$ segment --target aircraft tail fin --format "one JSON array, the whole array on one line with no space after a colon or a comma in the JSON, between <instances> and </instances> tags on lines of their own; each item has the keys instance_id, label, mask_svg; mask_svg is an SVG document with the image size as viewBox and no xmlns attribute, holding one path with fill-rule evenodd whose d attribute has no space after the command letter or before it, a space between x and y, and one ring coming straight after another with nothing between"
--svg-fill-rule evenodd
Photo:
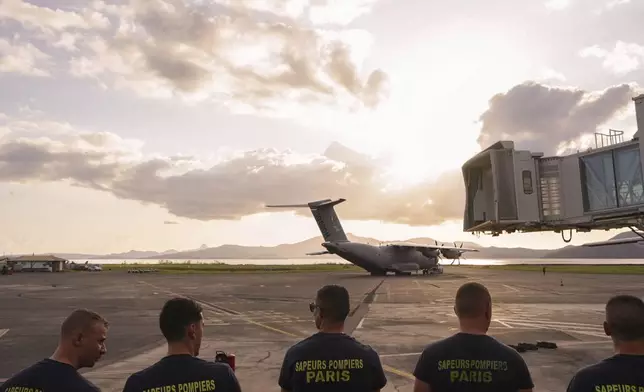
<instances>
[{"instance_id":1,"label":"aircraft tail fin","mask_svg":"<svg viewBox=\"0 0 644 392\"><path fill-rule=\"evenodd\" d=\"M327 199L315 201L304 204L265 205L266 207L273 208L295 208L306 207L310 208L312 214L326 242L347 242L348 240L337 215L335 211L334 206L347 200L341 198L336 200Z\"/></svg>"}]
</instances>

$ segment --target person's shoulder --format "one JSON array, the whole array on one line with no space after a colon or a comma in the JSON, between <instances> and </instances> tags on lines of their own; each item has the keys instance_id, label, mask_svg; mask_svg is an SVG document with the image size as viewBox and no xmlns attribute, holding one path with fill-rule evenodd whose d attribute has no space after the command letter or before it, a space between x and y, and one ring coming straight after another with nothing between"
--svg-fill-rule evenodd
<instances>
[{"instance_id":1,"label":"person's shoulder","mask_svg":"<svg viewBox=\"0 0 644 392\"><path fill-rule=\"evenodd\" d=\"M100 392L101 390L97 385L83 376L79 374L79 381L83 386L82 390L96 392ZM78 389L81 390L81 388Z\"/></svg>"},{"instance_id":2,"label":"person's shoulder","mask_svg":"<svg viewBox=\"0 0 644 392\"><path fill-rule=\"evenodd\" d=\"M232 368L226 363L212 361L208 361L200 358L195 358L195 364L207 371L219 374L228 373L232 373Z\"/></svg>"},{"instance_id":3,"label":"person's shoulder","mask_svg":"<svg viewBox=\"0 0 644 392\"><path fill-rule=\"evenodd\" d=\"M592 377L598 373L604 371L611 361L610 357L601 360L595 363L589 364L578 369L574 376L577 380L582 379L589 377Z\"/></svg>"},{"instance_id":4,"label":"person's shoulder","mask_svg":"<svg viewBox=\"0 0 644 392\"><path fill-rule=\"evenodd\" d=\"M512 358L522 361L524 360L520 353L515 349L507 344L504 343L496 338L492 336L486 335L489 340L492 344L494 348L498 350L502 353Z\"/></svg>"},{"instance_id":5,"label":"person's shoulder","mask_svg":"<svg viewBox=\"0 0 644 392\"><path fill-rule=\"evenodd\" d=\"M448 337L442 338L427 344L423 347L422 354L426 355L441 351L448 350L452 347L453 344L458 344L457 339L458 341L458 335L453 335Z\"/></svg>"},{"instance_id":6,"label":"person's shoulder","mask_svg":"<svg viewBox=\"0 0 644 392\"><path fill-rule=\"evenodd\" d=\"M288 356L298 352L307 348L312 344L319 340L319 337L315 334L304 338L291 346L287 349L286 354Z\"/></svg>"},{"instance_id":7,"label":"person's shoulder","mask_svg":"<svg viewBox=\"0 0 644 392\"><path fill-rule=\"evenodd\" d=\"M349 335L346 335L345 337L349 343L354 345L355 347L368 353L376 353L376 351L372 346L362 342L358 340L354 337Z\"/></svg>"},{"instance_id":8,"label":"person's shoulder","mask_svg":"<svg viewBox=\"0 0 644 392\"><path fill-rule=\"evenodd\" d=\"M38 373L39 377L42 378L42 373L53 372L58 373L57 363L54 362L48 359L44 359L32 364L25 368L21 370L5 381L1 386L9 386L14 384L12 383L19 383L26 379L32 379L34 373Z\"/></svg>"}]
</instances>

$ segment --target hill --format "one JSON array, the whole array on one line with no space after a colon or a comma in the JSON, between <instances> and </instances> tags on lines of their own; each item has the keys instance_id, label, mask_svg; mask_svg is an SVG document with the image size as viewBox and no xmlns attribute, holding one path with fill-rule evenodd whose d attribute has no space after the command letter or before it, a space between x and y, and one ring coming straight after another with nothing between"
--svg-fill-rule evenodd
<instances>
[{"instance_id":1,"label":"hill","mask_svg":"<svg viewBox=\"0 0 644 392\"><path fill-rule=\"evenodd\" d=\"M305 258L307 253L323 250L321 246L323 239L320 235L300 242L273 246L248 246L228 244L215 247L202 246L196 249L181 251L172 249L161 252L132 250L127 252L104 255L79 254L75 253L54 253L60 257L79 260L104 259L215 259L282 259ZM553 259L629 259L644 258L644 246L636 244L627 244L598 247L567 246L556 250L544 250L525 248L486 247L472 242L463 242L463 247L478 249L477 253L466 254L464 258L487 259L534 259L538 258ZM377 245L383 242L377 239L357 236L349 233L348 237L351 241ZM434 239L425 237L407 239L403 241L428 245L437 244ZM612 239L630 238L636 235L629 231L615 235ZM322 255L315 258L322 258L337 259L334 255ZM445 241L444 245L454 245ZM461 242L456 244L461 247Z\"/></svg>"},{"instance_id":2,"label":"hill","mask_svg":"<svg viewBox=\"0 0 644 392\"><path fill-rule=\"evenodd\" d=\"M164 259L272 259L305 258L307 253L323 250L320 244L325 241L319 236L300 242L269 247L255 247L235 245L227 245L190 251L180 252L162 255ZM552 251L520 248L483 247L475 243L464 242L463 247L480 249L473 258L482 259L515 258L539 258ZM376 245L382 242L374 238L360 237L350 233L346 236L352 241ZM436 243L435 239L423 237L404 240L408 242L431 245ZM329 255L317 256L319 258L337 258L337 256ZM150 256L145 259L158 259L160 256Z\"/></svg>"}]
</instances>

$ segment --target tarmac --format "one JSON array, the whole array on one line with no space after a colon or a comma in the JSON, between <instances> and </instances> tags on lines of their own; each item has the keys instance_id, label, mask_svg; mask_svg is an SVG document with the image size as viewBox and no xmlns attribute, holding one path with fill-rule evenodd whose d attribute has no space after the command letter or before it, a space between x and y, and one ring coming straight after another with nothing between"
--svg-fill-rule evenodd
<instances>
[{"instance_id":1,"label":"tarmac","mask_svg":"<svg viewBox=\"0 0 644 392\"><path fill-rule=\"evenodd\" d=\"M316 332L308 306L318 288L326 284L344 285L351 295L352 311L345 329L361 342L371 345L380 355L388 380L384 391L413 391L413 368L423 348L431 342L455 333L458 325L453 312L453 298L459 286L467 281L477 281L487 285L493 297L493 320L489 334L510 345L524 342L549 341L557 343L558 349L541 349L522 353L530 369L536 388L541 391L560 391L565 389L571 377L578 369L612 354L612 344L602 329L604 304L612 295L625 293L644 297L644 287L639 276L556 273L521 272L446 266L444 275L428 276L424 275L376 277L360 273L215 274L207 275L129 274L125 272L22 273L0 278L0 382L53 352L62 320L75 308L89 308L105 316L110 323L106 356L92 368L80 371L104 391L121 391L128 375L152 364L165 355L166 348L158 326L158 314L164 302L172 296L188 296L200 302L204 308L206 327L200 357L211 360L218 349L236 353L237 372L243 391L280 391L277 380L285 351L300 339Z\"/></svg>"}]
</instances>

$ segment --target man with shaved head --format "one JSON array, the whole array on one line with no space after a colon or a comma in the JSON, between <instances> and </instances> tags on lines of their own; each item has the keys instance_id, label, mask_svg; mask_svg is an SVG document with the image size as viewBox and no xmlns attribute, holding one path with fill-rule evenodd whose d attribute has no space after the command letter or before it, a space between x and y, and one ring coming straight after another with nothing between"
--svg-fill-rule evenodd
<instances>
[{"instance_id":1,"label":"man with shaved head","mask_svg":"<svg viewBox=\"0 0 644 392\"><path fill-rule=\"evenodd\" d=\"M574 375L569 384L567 390L569 392L597 391L644 392L644 302L639 298L629 295L619 295L611 298L607 303L605 310L604 330L606 335L612 338L615 351L614 355L599 362L581 369Z\"/></svg>"},{"instance_id":2,"label":"man with shaved head","mask_svg":"<svg viewBox=\"0 0 644 392\"><path fill-rule=\"evenodd\" d=\"M416 365L414 372L415 379L414 392L473 391L495 391L502 392L531 391L534 386L528 367L517 351L487 335L492 315L492 303L490 294L486 287L479 283L472 282L461 285L456 294L454 310L459 322L460 331L452 336L437 341L427 346L423 351Z\"/></svg>"},{"instance_id":3,"label":"man with shaved head","mask_svg":"<svg viewBox=\"0 0 644 392\"><path fill-rule=\"evenodd\" d=\"M18 373L3 383L0 387L0 392L23 391L44 391L48 392L67 391L100 391L97 387L78 373L79 369L93 366L106 352L105 340L109 323L97 313L84 309L79 309L72 312L62 323L58 346L52 356L44 359Z\"/></svg>"}]
</instances>

